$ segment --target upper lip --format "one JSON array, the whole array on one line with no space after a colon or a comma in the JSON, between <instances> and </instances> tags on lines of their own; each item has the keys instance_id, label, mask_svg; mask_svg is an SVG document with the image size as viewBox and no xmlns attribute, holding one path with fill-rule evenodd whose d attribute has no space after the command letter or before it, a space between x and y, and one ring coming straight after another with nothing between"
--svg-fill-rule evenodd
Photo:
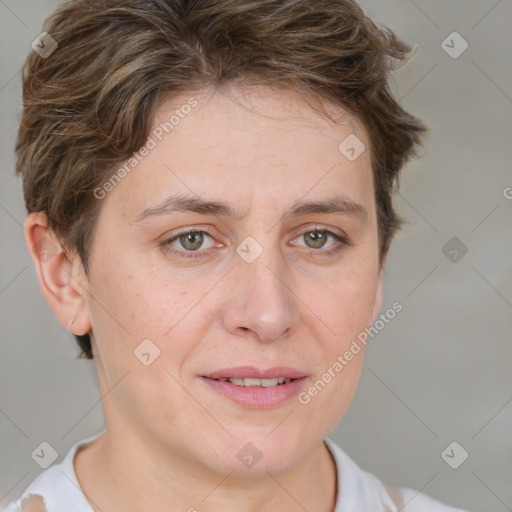
<instances>
[{"instance_id":1,"label":"upper lip","mask_svg":"<svg viewBox=\"0 0 512 512\"><path fill-rule=\"evenodd\" d=\"M288 367L275 367L264 369L259 369L249 366L238 366L240 367L222 368L204 376L212 379L231 378L247 378L270 379L282 377L290 379L295 379L305 377L305 373L297 369Z\"/></svg>"}]
</instances>

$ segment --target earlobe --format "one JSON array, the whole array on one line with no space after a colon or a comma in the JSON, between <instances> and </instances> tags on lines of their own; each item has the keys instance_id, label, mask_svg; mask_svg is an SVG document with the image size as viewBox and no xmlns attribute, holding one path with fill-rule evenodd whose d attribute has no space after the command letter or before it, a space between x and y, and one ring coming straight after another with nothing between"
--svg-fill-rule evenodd
<instances>
[{"instance_id":1,"label":"earlobe","mask_svg":"<svg viewBox=\"0 0 512 512\"><path fill-rule=\"evenodd\" d=\"M91 328L87 305L86 277L79 256L75 254L68 256L58 238L49 226L47 215L41 212L29 214L25 221L25 240L35 267L43 294L55 313L60 323L75 334L87 334Z\"/></svg>"}]
</instances>

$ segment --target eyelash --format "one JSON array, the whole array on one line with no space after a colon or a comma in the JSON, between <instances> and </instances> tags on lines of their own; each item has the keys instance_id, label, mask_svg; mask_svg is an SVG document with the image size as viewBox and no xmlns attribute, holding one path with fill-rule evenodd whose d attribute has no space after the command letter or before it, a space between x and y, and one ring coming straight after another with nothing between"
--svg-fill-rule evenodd
<instances>
[{"instance_id":1,"label":"eyelash","mask_svg":"<svg viewBox=\"0 0 512 512\"><path fill-rule=\"evenodd\" d=\"M326 250L318 249L309 249L307 252L308 255L314 255L333 256L346 247L352 246L350 242L347 238L327 229L319 227L310 227L298 234L296 238L300 237L307 233L316 231L325 233L332 237L336 240L337 244L331 248ZM180 237L192 233L205 233L212 238L213 238L211 231L207 228L202 228L200 229L188 229L176 234L171 238L164 240L161 244L165 251L184 259L191 258L197 258L204 257L204 251L196 251L178 250L170 249L168 245Z\"/></svg>"}]
</instances>

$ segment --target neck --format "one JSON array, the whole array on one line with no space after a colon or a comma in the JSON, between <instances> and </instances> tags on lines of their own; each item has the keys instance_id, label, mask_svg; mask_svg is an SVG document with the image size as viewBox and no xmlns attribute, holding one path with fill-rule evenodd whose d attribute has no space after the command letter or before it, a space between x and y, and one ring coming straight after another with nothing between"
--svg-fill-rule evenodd
<instances>
[{"instance_id":1,"label":"neck","mask_svg":"<svg viewBox=\"0 0 512 512\"><path fill-rule=\"evenodd\" d=\"M122 429L114 432L109 428L105 434L78 452L75 458L75 469L79 483L94 512L129 512L143 510L169 510L169 503L173 504L172 511L207 512L222 510L226 512L268 512L278 510L290 512L313 510L320 512L334 512L336 497L336 465L324 442L314 448L297 464L287 472L251 477L242 477L227 473L216 472L181 453L158 450L149 443L142 443L137 436L129 435Z\"/></svg>"}]
</instances>

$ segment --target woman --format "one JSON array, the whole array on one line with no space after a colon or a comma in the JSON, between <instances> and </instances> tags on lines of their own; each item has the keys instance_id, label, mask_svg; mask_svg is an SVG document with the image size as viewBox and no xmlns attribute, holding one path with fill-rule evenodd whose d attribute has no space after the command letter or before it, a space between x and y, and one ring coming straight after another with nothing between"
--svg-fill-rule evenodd
<instances>
[{"instance_id":1,"label":"woman","mask_svg":"<svg viewBox=\"0 0 512 512\"><path fill-rule=\"evenodd\" d=\"M366 345L363 334L381 312L383 274L390 243L401 223L392 206L392 191L402 167L420 144L426 127L394 100L387 83L390 69L407 58L410 48L386 29L378 26L351 0L238 2L233 0L107 0L99 2L68 1L46 22L45 31L25 65L23 113L16 145L18 171L23 177L27 209L26 236L43 293L60 321L74 334L85 356L95 359L107 430L73 445L62 463L47 468L7 510L90 511L267 511L457 511L411 489L393 489L359 467L328 437L348 409L361 373Z\"/></svg>"}]
</instances>

